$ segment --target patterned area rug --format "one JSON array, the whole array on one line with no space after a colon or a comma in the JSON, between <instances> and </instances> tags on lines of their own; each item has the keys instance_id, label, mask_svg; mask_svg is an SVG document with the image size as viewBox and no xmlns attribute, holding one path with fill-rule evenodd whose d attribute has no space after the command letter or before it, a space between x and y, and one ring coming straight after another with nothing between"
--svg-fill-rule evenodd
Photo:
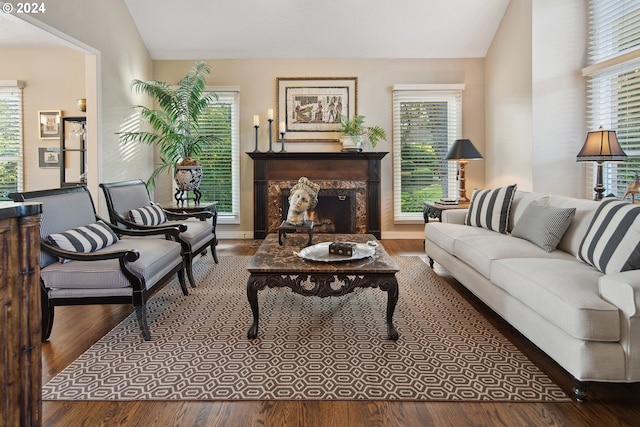
<instances>
[{"instance_id":1,"label":"patterned area rug","mask_svg":"<svg viewBox=\"0 0 640 427\"><path fill-rule=\"evenodd\" d=\"M43 387L43 400L269 400L275 399L473 401L570 401L569 397L440 278L419 257L394 257L402 271L398 274L400 297L393 320L401 335L397 342L387 340L385 323L386 293L376 289L363 289L342 297L332 298L303 297L285 289L267 289L259 293L261 319L258 339L251 341L245 337L252 317L246 296L247 256L222 257L217 266L207 257L200 259L194 267L198 286L185 298L176 284L169 284L149 302L149 320L153 340L143 342L133 314L126 319Z\"/></svg>"}]
</instances>

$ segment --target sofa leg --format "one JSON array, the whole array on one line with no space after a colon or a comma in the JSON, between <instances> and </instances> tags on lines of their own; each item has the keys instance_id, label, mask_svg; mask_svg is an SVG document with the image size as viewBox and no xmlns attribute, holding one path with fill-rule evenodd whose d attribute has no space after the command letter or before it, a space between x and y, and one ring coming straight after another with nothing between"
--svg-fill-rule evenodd
<instances>
[{"instance_id":1,"label":"sofa leg","mask_svg":"<svg viewBox=\"0 0 640 427\"><path fill-rule=\"evenodd\" d=\"M590 383L588 382L584 382L574 379L574 383L572 387L572 391L576 400L579 402L583 402L587 398L587 394Z\"/></svg>"},{"instance_id":2,"label":"sofa leg","mask_svg":"<svg viewBox=\"0 0 640 427\"><path fill-rule=\"evenodd\" d=\"M434 264L434 260L430 257L428 257L429 261L429 265L431 269L432 268L433 270Z\"/></svg>"}]
</instances>

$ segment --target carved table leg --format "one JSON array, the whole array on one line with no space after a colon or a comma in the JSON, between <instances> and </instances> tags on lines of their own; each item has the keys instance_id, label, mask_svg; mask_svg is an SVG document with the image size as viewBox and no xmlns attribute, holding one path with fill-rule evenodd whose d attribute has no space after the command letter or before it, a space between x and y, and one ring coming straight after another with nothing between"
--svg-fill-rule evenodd
<instances>
[{"instance_id":1,"label":"carved table leg","mask_svg":"<svg viewBox=\"0 0 640 427\"><path fill-rule=\"evenodd\" d=\"M253 322L249 329L247 333L247 339L256 339L258 332L259 313L258 302L258 290L260 286L260 282L256 280L253 276L250 276L247 283L247 296L253 315Z\"/></svg>"},{"instance_id":2,"label":"carved table leg","mask_svg":"<svg viewBox=\"0 0 640 427\"><path fill-rule=\"evenodd\" d=\"M388 295L387 308L386 318L387 328L387 332L388 338L394 341L398 340L399 334L396 328L393 324L393 316L398 299L399 295L399 291L397 279L396 280L395 275L382 285L381 284L380 289L386 291Z\"/></svg>"}]
</instances>

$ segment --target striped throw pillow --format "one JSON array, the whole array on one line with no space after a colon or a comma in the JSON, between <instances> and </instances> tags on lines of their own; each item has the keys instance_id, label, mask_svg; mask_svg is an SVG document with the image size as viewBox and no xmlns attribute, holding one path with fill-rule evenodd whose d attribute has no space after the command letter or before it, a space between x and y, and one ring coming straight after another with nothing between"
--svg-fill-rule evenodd
<instances>
[{"instance_id":1,"label":"striped throw pillow","mask_svg":"<svg viewBox=\"0 0 640 427\"><path fill-rule=\"evenodd\" d=\"M86 253L93 252L113 244L118 241L118 237L104 221L100 221L89 225L80 227L60 233L51 233L48 238L52 245L59 247L61 249L73 252Z\"/></svg>"},{"instance_id":2,"label":"striped throw pillow","mask_svg":"<svg viewBox=\"0 0 640 427\"><path fill-rule=\"evenodd\" d=\"M161 224L167 221L167 217L161 207L156 205L151 205L136 209L132 209L129 213L129 219L133 222L137 224L144 225L148 225L152 226Z\"/></svg>"},{"instance_id":3,"label":"striped throw pillow","mask_svg":"<svg viewBox=\"0 0 640 427\"><path fill-rule=\"evenodd\" d=\"M505 234L507 233L507 229L511 205L516 191L517 185L513 185L492 189L480 190L476 189L473 193L465 220L466 225L484 228Z\"/></svg>"},{"instance_id":4,"label":"striped throw pillow","mask_svg":"<svg viewBox=\"0 0 640 427\"><path fill-rule=\"evenodd\" d=\"M593 266L603 273L608 274L624 271L640 269L640 206L631 204L615 199L608 200L604 199L597 208L591 223L582 241L577 254L578 259Z\"/></svg>"}]
</instances>

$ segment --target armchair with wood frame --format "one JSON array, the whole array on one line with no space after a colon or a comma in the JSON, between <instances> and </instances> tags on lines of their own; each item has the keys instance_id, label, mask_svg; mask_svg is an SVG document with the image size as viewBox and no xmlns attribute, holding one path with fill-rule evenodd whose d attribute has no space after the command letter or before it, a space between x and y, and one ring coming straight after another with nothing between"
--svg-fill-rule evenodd
<instances>
[{"instance_id":1,"label":"armchair with wood frame","mask_svg":"<svg viewBox=\"0 0 640 427\"><path fill-rule=\"evenodd\" d=\"M139 326L144 340L151 340L150 329L147 322L146 305L149 298L177 275L183 294L189 295L184 276L184 261L178 230L174 227L166 227L153 230L133 230L116 227L97 216L91 195L85 186L79 186L9 194L10 199L19 202L37 202L42 204L40 235L42 341L48 340L52 331L55 306L98 304L131 304L135 309Z\"/></svg>"},{"instance_id":2,"label":"armchair with wood frame","mask_svg":"<svg viewBox=\"0 0 640 427\"><path fill-rule=\"evenodd\" d=\"M196 255L203 253L210 249L215 263L219 263L216 251L217 239L215 230L217 214L205 210L185 213L177 213L166 210L152 201L144 181L140 180L127 181L99 184L104 193L110 219L113 224L139 230L170 226L183 227L179 235L183 242L184 248L183 252L188 279L192 287L195 287L192 265Z\"/></svg>"}]
</instances>

